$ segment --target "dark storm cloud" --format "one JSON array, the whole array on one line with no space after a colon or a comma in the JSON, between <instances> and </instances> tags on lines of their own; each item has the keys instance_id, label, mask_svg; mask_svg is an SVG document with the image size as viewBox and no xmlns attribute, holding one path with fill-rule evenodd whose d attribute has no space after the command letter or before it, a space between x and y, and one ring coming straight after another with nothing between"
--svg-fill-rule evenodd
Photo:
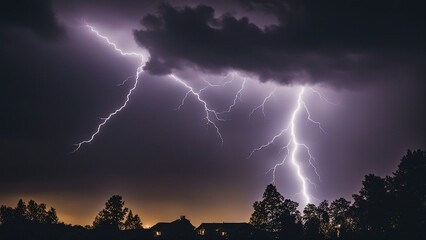
<instances>
[{"instance_id":1,"label":"dark storm cloud","mask_svg":"<svg viewBox=\"0 0 426 240\"><path fill-rule=\"evenodd\" d=\"M2 1L0 9L0 25L2 28L15 27L29 29L37 35L46 39L57 39L64 36L65 32L65 28L59 24L51 5L51 1L45 0L10 0L8 1Z\"/></svg>"},{"instance_id":2,"label":"dark storm cloud","mask_svg":"<svg viewBox=\"0 0 426 240\"><path fill-rule=\"evenodd\" d=\"M297 81L308 82L324 82L337 86L355 85L359 83L391 78L424 77L424 24L424 1L275 1L239 1L246 9L276 15L277 23L261 28L246 17L238 18L228 13L218 16L213 7L202 5L194 7L176 7L166 4L160 6L157 13L145 15L141 21L143 28L134 32L136 41L150 51L151 59L146 68L153 74L164 74L189 65L193 65L207 71L217 72L233 69L241 70L258 75L262 81L271 79L287 84Z\"/></svg>"}]
</instances>

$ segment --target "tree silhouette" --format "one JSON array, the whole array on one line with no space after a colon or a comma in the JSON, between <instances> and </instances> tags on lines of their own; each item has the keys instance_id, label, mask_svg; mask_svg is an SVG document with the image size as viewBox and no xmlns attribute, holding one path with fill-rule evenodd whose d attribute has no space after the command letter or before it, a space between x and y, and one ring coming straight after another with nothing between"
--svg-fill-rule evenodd
<instances>
[{"instance_id":1,"label":"tree silhouette","mask_svg":"<svg viewBox=\"0 0 426 240\"><path fill-rule=\"evenodd\" d=\"M8 225L14 223L14 209L10 207L3 205L1 206L0 207L0 221L2 225Z\"/></svg>"},{"instance_id":2,"label":"tree silhouette","mask_svg":"<svg viewBox=\"0 0 426 240\"><path fill-rule=\"evenodd\" d=\"M262 201L256 201L253 206L254 207L254 211L249 222L257 229L270 233L273 238L288 238L297 239L297 237L301 236L302 230L300 213L297 209L298 203L285 198L279 193L274 185L270 184L265 189Z\"/></svg>"},{"instance_id":3,"label":"tree silhouette","mask_svg":"<svg viewBox=\"0 0 426 240\"><path fill-rule=\"evenodd\" d=\"M329 204L327 200L324 200L317 206L318 216L320 220L320 235L325 239L330 238L330 227L331 229L330 220L330 209Z\"/></svg>"},{"instance_id":4,"label":"tree silhouette","mask_svg":"<svg viewBox=\"0 0 426 240\"><path fill-rule=\"evenodd\" d=\"M280 208L280 234L279 232L280 239L292 239L296 240L301 238L303 234L303 230L300 212L296 209L299 205L298 203L293 201L289 199L285 199L282 204Z\"/></svg>"},{"instance_id":5,"label":"tree silhouette","mask_svg":"<svg viewBox=\"0 0 426 240\"><path fill-rule=\"evenodd\" d=\"M51 207L49 211L47 212L45 222L49 224L57 224L59 221L56 213L56 209L52 207Z\"/></svg>"},{"instance_id":6,"label":"tree silhouette","mask_svg":"<svg viewBox=\"0 0 426 240\"><path fill-rule=\"evenodd\" d=\"M384 235L389 229L390 221L389 210L393 207L389 205L389 195L386 190L385 179L371 174L364 177L363 186L358 194L353 194L356 220L358 229L362 232L369 232L371 236L384 237Z\"/></svg>"},{"instance_id":7,"label":"tree silhouette","mask_svg":"<svg viewBox=\"0 0 426 240\"><path fill-rule=\"evenodd\" d=\"M344 236L353 229L353 220L351 216L351 202L343 198L339 198L339 199L333 201L330 205L330 216L331 222L330 231L334 234L331 234L335 237L339 237Z\"/></svg>"},{"instance_id":8,"label":"tree silhouette","mask_svg":"<svg viewBox=\"0 0 426 240\"><path fill-rule=\"evenodd\" d=\"M303 228L305 239L328 239L331 237L330 208L327 200L323 200L325 201L320 202L318 206L316 206L313 204L307 204L304 209L302 219L303 224Z\"/></svg>"},{"instance_id":9,"label":"tree silhouette","mask_svg":"<svg viewBox=\"0 0 426 240\"><path fill-rule=\"evenodd\" d=\"M47 223L47 217L46 204L42 203L38 204L33 200L30 200L28 203L28 208L27 206L28 212L28 220L38 223Z\"/></svg>"},{"instance_id":10,"label":"tree silhouette","mask_svg":"<svg viewBox=\"0 0 426 240\"><path fill-rule=\"evenodd\" d=\"M19 223L22 223L28 219L28 211L27 207L25 203L22 199L19 199L17 205L14 210L14 216L15 220Z\"/></svg>"},{"instance_id":11,"label":"tree silhouette","mask_svg":"<svg viewBox=\"0 0 426 240\"><path fill-rule=\"evenodd\" d=\"M407 232L412 234L420 239L426 239L426 186L426 151L419 150L411 152L409 149L407 153L402 159L398 167L397 171L393 173L393 177L388 179L389 186L389 190L391 193L394 207L392 208L394 215L391 220L391 224L395 226L396 237L403 238Z\"/></svg>"},{"instance_id":12,"label":"tree silhouette","mask_svg":"<svg viewBox=\"0 0 426 240\"><path fill-rule=\"evenodd\" d=\"M304 232L307 239L315 240L320 239L321 239L320 230L320 223L321 225L320 219L319 212L317 208L314 204L307 204L303 212Z\"/></svg>"},{"instance_id":13,"label":"tree silhouette","mask_svg":"<svg viewBox=\"0 0 426 240\"><path fill-rule=\"evenodd\" d=\"M124 223L124 228L125 230L129 230L142 229L142 223L140 217L136 214L137 215L133 215L132 211L130 210L128 214Z\"/></svg>"},{"instance_id":14,"label":"tree silhouette","mask_svg":"<svg viewBox=\"0 0 426 240\"><path fill-rule=\"evenodd\" d=\"M118 230L123 228L123 221L128 211L128 208L124 207L124 203L121 196L117 195L113 195L105 204L105 208L99 212L95 219L93 223L94 228L101 228L114 230Z\"/></svg>"},{"instance_id":15,"label":"tree silhouette","mask_svg":"<svg viewBox=\"0 0 426 240\"><path fill-rule=\"evenodd\" d=\"M277 190L275 186L270 183L266 188L263 197L263 201L256 201L253 205L254 211L250 219L250 222L255 228L269 232L279 232L281 229L281 218L280 220L282 210L282 206L284 198Z\"/></svg>"}]
</instances>

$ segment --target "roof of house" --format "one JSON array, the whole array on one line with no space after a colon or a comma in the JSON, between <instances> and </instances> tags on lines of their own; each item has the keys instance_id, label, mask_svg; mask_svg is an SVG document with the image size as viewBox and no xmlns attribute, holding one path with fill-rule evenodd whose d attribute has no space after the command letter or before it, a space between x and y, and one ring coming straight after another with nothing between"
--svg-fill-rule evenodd
<instances>
[{"instance_id":1,"label":"roof of house","mask_svg":"<svg viewBox=\"0 0 426 240\"><path fill-rule=\"evenodd\" d=\"M195 228L196 227L192 225L189 220L184 217L186 216L181 216L180 219L178 219L174 221L169 223L165 222L162 222L158 223L151 227L151 230L156 231L164 232L165 231L184 230L194 230Z\"/></svg>"}]
</instances>

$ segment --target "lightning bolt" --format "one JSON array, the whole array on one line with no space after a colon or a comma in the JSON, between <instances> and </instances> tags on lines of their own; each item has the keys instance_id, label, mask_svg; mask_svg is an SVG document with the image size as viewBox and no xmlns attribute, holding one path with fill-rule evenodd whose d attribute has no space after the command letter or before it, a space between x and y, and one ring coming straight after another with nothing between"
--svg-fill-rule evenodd
<instances>
[{"instance_id":1,"label":"lightning bolt","mask_svg":"<svg viewBox=\"0 0 426 240\"><path fill-rule=\"evenodd\" d=\"M124 102L121 106L104 118L100 118L103 120L98 126L95 132L86 140L84 140L77 144L75 144L76 147L73 152L78 151L84 144L88 144L92 142L96 136L100 133L102 127L107 124L110 119L116 115L126 107L134 90L135 90L138 84L140 75L143 71L143 68L148 59L146 59L144 55L136 52L127 52L121 49L113 42L106 36L103 35L92 26L86 23L84 26L114 49L118 53L123 56L130 56L139 58L141 63L136 69L135 80L132 87L130 89L127 94ZM123 83L127 81L130 78L127 78Z\"/></svg>"},{"instance_id":2,"label":"lightning bolt","mask_svg":"<svg viewBox=\"0 0 426 240\"><path fill-rule=\"evenodd\" d=\"M285 164L285 162L289 160L296 173L297 177L301 184L301 193L306 203L306 204L311 203L312 196L308 191L307 183L313 184L316 188L316 186L309 178L305 176L300 165L300 159L298 159L297 154L300 150L300 148L303 148L309 157L307 160L309 165L313 168L321 182L320 176L314 163L315 159L312 154L310 148L305 144L299 141L296 129L296 120L301 111L304 110L307 116L305 120L315 125L322 131L324 131L320 123L312 119L308 108L306 104L303 100L303 96L305 92L305 87L302 87L298 94L297 101L291 115L290 122L266 143L257 148L253 149L248 158L252 157L257 152L272 145L276 140L285 135L288 134L289 140L280 150L287 150L281 162L275 164L268 172L272 171L272 175L273 179L271 183L275 183L276 172L277 168ZM274 94L271 92L260 105L253 109L252 113L260 108L264 108L266 101ZM320 96L321 99L326 99L318 92L311 88L313 92Z\"/></svg>"}]
</instances>

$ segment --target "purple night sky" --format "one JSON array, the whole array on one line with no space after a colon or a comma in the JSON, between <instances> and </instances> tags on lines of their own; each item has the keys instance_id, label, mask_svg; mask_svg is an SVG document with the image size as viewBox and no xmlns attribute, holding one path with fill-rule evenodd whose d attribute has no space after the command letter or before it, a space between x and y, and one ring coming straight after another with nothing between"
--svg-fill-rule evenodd
<instances>
[{"instance_id":1,"label":"purple night sky","mask_svg":"<svg viewBox=\"0 0 426 240\"><path fill-rule=\"evenodd\" d=\"M253 210L252 203L260 198L265 188L272 180L271 168L282 160L286 153L279 150L289 140L288 135L248 158L252 150L266 143L289 123L300 89L305 86L304 100L312 118L321 123L325 132L320 131L316 125L306 121L307 114L301 110L296 128L299 141L308 144L315 159L320 180L309 165L302 150L299 155L302 172L317 186L307 185L313 203L344 197L348 199L359 190L364 175L371 173L384 176L392 173L406 150L424 148L426 143L425 47L423 1L297 1L293 0L171 1L102 0L78 1L6 1L0 9L0 107L2 111L0 123L0 204L14 205L19 198L34 199L56 207L60 220L74 224L90 224L109 196L119 193L130 207L140 215L144 225L152 225L159 221L171 221L184 214L194 223L248 221ZM139 58L121 56L86 27L86 22L108 37L122 49L150 57L126 108L109 120L91 143L83 146L73 154L75 144L90 137L104 117L122 105L135 80L131 78L121 86L126 77L134 75L140 63ZM218 84L225 80L235 79L225 86L209 88L200 95L217 112L228 110L245 78L246 83L232 111L220 115L227 121L215 121L224 139L223 146L212 124L205 126L203 106L190 94L180 110L176 110L188 90L168 75L174 74L198 91L209 83ZM284 197L303 203L300 191L301 185L290 162L276 169L275 184ZM248 116L275 88L275 93L265 104L263 117L261 109ZM321 100L311 87L327 97L331 104Z\"/></svg>"}]
</instances>

